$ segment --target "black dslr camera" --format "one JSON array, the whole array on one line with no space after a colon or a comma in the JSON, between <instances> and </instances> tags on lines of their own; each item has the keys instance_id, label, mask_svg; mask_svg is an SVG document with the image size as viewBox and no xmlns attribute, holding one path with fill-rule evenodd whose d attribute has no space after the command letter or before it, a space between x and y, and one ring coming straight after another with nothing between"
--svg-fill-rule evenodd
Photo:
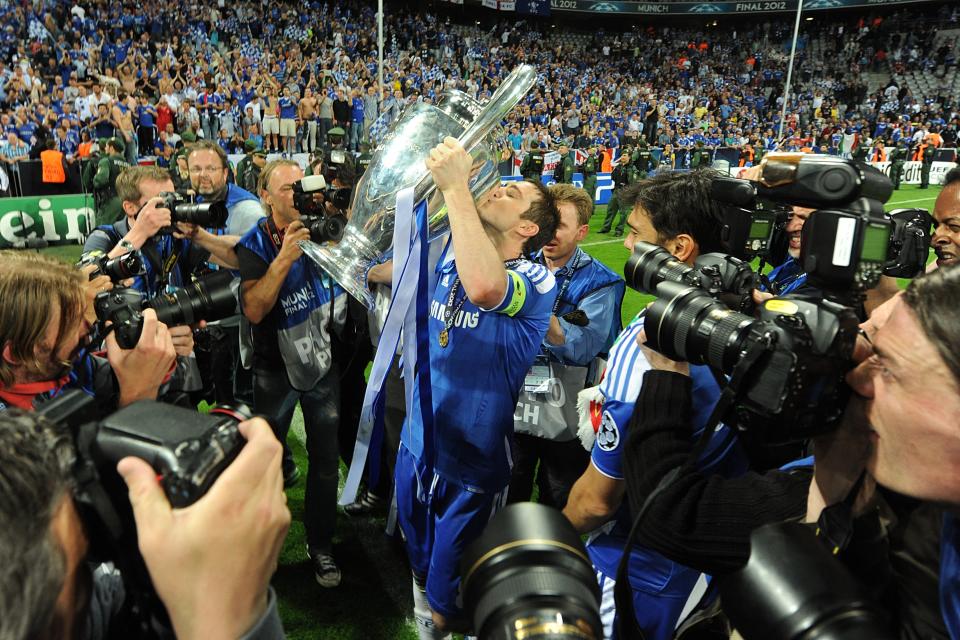
<instances>
[{"instance_id":1,"label":"black dslr camera","mask_svg":"<svg viewBox=\"0 0 960 640\"><path fill-rule=\"evenodd\" d=\"M131 288L117 288L97 294L94 304L98 320L102 323L111 322L119 346L127 350L135 347L141 335L143 321L142 310L148 308L155 309L158 320L169 326L192 324L202 320L212 321L220 320L236 314L237 300L232 288L233 278L229 272L218 271L195 281L188 287L144 301L139 291Z\"/></svg>"},{"instance_id":2,"label":"black dslr camera","mask_svg":"<svg viewBox=\"0 0 960 640\"><path fill-rule=\"evenodd\" d=\"M760 284L759 276L753 271L749 263L734 257L718 253L704 254L696 258L694 267L690 267L678 260L665 249L651 243L639 242L634 245L633 253L624 267L624 273L628 284L636 290L654 292L661 282L669 281L697 288L722 301L730 308L746 313L752 313L754 309L752 293Z\"/></svg>"},{"instance_id":3,"label":"black dslr camera","mask_svg":"<svg viewBox=\"0 0 960 640\"><path fill-rule=\"evenodd\" d=\"M94 399L80 390L65 393L42 406L37 413L69 432L75 444L76 457L73 462L74 498L91 542L90 557L98 562L113 562L123 577L127 597L125 603L131 627L124 630L132 637L164 638L172 636L166 611L156 594L137 546L137 531L125 484L116 471L117 462L126 456L137 456L152 465L171 505L176 508L186 507L200 499L240 452L246 442L236 425L250 417L247 407L218 407L205 414L153 401L140 401L101 419Z\"/></svg>"},{"instance_id":4,"label":"black dslr camera","mask_svg":"<svg viewBox=\"0 0 960 640\"><path fill-rule=\"evenodd\" d=\"M764 301L756 318L717 301L717 289L734 287L706 286L697 275L673 266L649 245L638 244L625 272L629 286L655 294L659 297L646 311L645 327L649 346L674 359L708 365L725 376L734 399L722 419L770 443L802 440L832 428L841 417L849 391L842 379L851 366L859 319L855 310L866 290L876 285L888 264L894 224L881 207L893 190L889 180L875 169L839 159L795 154L771 154L765 162L763 196L777 201L817 208L804 224L801 259L810 283L821 290L823 297L788 296ZM729 283L745 281L727 276Z\"/></svg>"},{"instance_id":5,"label":"black dslr camera","mask_svg":"<svg viewBox=\"0 0 960 640\"><path fill-rule=\"evenodd\" d=\"M104 254L91 254L77 262L76 267L83 267L91 264L96 265L95 269L89 274L90 281L102 275L108 276L114 284L144 274L143 262L139 252L130 252L112 259Z\"/></svg>"},{"instance_id":6,"label":"black dslr camera","mask_svg":"<svg viewBox=\"0 0 960 640\"><path fill-rule=\"evenodd\" d=\"M171 213L171 226L161 229L158 234L171 234L177 231L176 226L178 222L190 223L205 228L225 228L227 224L228 212L225 202L219 201L215 202L197 203L192 202L182 195L175 192L163 192L158 195L164 199L163 207L169 209Z\"/></svg>"},{"instance_id":7,"label":"black dslr camera","mask_svg":"<svg viewBox=\"0 0 960 640\"><path fill-rule=\"evenodd\" d=\"M347 219L343 213L329 214L326 207L328 202L340 212L347 210L350 203L350 189L328 189L326 180L323 175L307 176L293 185L294 197L294 206L300 214L300 222L309 230L312 241L319 244L331 241L337 242L342 238Z\"/></svg>"}]
</instances>

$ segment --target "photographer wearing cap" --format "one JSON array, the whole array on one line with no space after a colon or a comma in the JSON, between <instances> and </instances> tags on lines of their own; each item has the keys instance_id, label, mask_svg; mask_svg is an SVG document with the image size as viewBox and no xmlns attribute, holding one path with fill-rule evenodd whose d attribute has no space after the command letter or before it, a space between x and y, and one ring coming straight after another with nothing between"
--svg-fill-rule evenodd
<instances>
[{"instance_id":1,"label":"photographer wearing cap","mask_svg":"<svg viewBox=\"0 0 960 640\"><path fill-rule=\"evenodd\" d=\"M272 640L283 637L275 596L269 584L290 520L280 477L280 448L264 420L252 419L238 426L247 441L240 453L202 498L185 509L171 509L153 468L141 459L126 457L116 467L126 483L136 523L139 547L156 591L169 614L173 630L178 638L229 637L256 640ZM119 574L89 565L86 556L92 543L73 497L78 483L73 470L78 455L68 430L31 414L13 411L0 414L0 516L5 524L0 534L0 637L12 639L84 637L94 639L134 634L136 622L123 610L128 597Z\"/></svg>"},{"instance_id":2,"label":"photographer wearing cap","mask_svg":"<svg viewBox=\"0 0 960 640\"><path fill-rule=\"evenodd\" d=\"M122 170L130 165L124 160L125 144L120 138L111 138L102 143L106 154L101 156L96 165L96 169L91 181L93 189L97 225L110 224L120 219L123 214L123 208L116 190L116 182Z\"/></svg>"},{"instance_id":3,"label":"photographer wearing cap","mask_svg":"<svg viewBox=\"0 0 960 640\"><path fill-rule=\"evenodd\" d=\"M106 338L106 358L87 353L85 343L91 327L96 320L92 305L95 295L112 287L108 277L102 276L90 281L86 273L55 260L24 252L1 252L0 259L4 266L0 271L0 376L0 409L11 407L30 409L68 388L78 388L95 397L103 410L125 405L140 399L154 399L173 368L176 354L171 336L165 325L159 323L153 310L145 309L141 338L134 349L120 349L113 334Z\"/></svg>"},{"instance_id":4,"label":"photographer wearing cap","mask_svg":"<svg viewBox=\"0 0 960 640\"><path fill-rule=\"evenodd\" d=\"M340 366L332 357L332 333L341 331L346 317L346 293L303 254L297 242L310 239L310 232L302 225L294 199L294 184L303 178L303 171L294 160L269 161L261 173L259 190L265 207L271 213L243 236L236 248L240 265L243 313L252 326L254 401L258 411L268 416L279 440L284 444L296 404L300 403L303 412L308 460L304 519L308 549L319 585L330 588L339 585L341 576L331 550L335 523L339 456L337 434L340 416ZM286 483L295 483L298 472L286 445L283 469Z\"/></svg>"},{"instance_id":5,"label":"photographer wearing cap","mask_svg":"<svg viewBox=\"0 0 960 640\"><path fill-rule=\"evenodd\" d=\"M554 273L558 290L549 329L538 356L527 375L514 418L513 466L508 502L530 501L535 473L541 503L560 508L565 505L570 489L589 463L589 455L577 436L577 394L587 386L593 386L601 374L603 359L621 329L620 310L626 284L622 279L578 246L588 232L588 223L593 211L593 203L588 193L565 183L548 187L557 202L560 220L556 235L533 261L543 264Z\"/></svg>"},{"instance_id":6,"label":"photographer wearing cap","mask_svg":"<svg viewBox=\"0 0 960 640\"><path fill-rule=\"evenodd\" d=\"M591 415L600 416L589 467L573 486L564 513L580 534L593 531L586 548L597 571L603 594L601 608L606 637L611 636L616 614L613 601L614 578L632 518L623 499L625 486L623 464L627 428L645 371L651 368L636 339L644 327L644 314L642 310L614 342L599 391L603 404L598 408L591 402ZM691 266L698 255L720 250L721 206L710 198L712 171L700 170L688 173L667 172L621 189L621 202L631 210L627 222L630 230L623 245L630 251L638 241L654 243L669 251L679 261ZM630 580L637 621L648 638L670 638L685 604L701 573L676 563L652 550L637 546L630 551ZM704 468L712 473L732 475L742 471L746 464L732 431L723 426L712 435ZM694 387L693 410L696 427L701 431L721 392L707 366L693 367Z\"/></svg>"}]
</instances>

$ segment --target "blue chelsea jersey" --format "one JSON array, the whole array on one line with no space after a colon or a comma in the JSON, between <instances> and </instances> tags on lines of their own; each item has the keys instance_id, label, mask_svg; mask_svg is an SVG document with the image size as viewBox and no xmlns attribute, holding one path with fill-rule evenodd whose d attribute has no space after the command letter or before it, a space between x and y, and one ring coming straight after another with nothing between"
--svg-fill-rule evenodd
<instances>
[{"instance_id":1,"label":"blue chelsea jersey","mask_svg":"<svg viewBox=\"0 0 960 640\"><path fill-rule=\"evenodd\" d=\"M645 372L651 368L636 341L645 323L642 311L624 330L612 348L600 390L604 398L601 421L591 456L591 463L602 474L616 480L623 480L623 455L628 428ZM682 595L686 597L700 573L675 563L649 549L636 545L632 550L629 572L632 585L652 593ZM718 473L726 477L734 477L743 473L747 467L746 458L731 429L721 424L717 428L700 459L699 467L705 474ZM588 544L591 560L599 570L610 576L615 573L632 520L625 504L620 507L612 523L593 536ZM693 418L692 445L699 436L719 398L720 389L706 366L691 366Z\"/></svg>"},{"instance_id":2,"label":"blue chelsea jersey","mask_svg":"<svg viewBox=\"0 0 960 640\"><path fill-rule=\"evenodd\" d=\"M514 426L514 411L527 373L540 349L548 328L556 293L554 276L544 266L525 260L516 261L506 267L507 288L503 300L494 308L485 311L467 299L458 278L455 262L449 259L438 264L438 284L431 303L428 324L432 396L435 420L435 471L441 476L470 490L498 492L509 483L511 463L511 443ZM413 412L401 438L405 446L417 458L422 455L422 430L417 412ZM446 336L446 346L441 346L441 334L444 330L447 304L455 286L454 309L464 300ZM419 385L415 385L414 404L419 403Z\"/></svg>"}]
</instances>

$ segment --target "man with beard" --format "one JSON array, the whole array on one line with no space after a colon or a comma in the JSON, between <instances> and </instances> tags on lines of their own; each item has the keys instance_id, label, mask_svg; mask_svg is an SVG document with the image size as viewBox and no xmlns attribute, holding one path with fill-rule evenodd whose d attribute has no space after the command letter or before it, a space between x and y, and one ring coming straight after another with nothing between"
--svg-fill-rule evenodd
<instances>
[{"instance_id":1,"label":"man with beard","mask_svg":"<svg viewBox=\"0 0 960 640\"><path fill-rule=\"evenodd\" d=\"M234 184L227 181L228 165L226 153L213 141L201 140L192 145L187 156L190 182L200 201L224 201L228 211L225 233L232 236L242 236L256 225L259 220L264 217L264 211L256 196ZM239 401L252 406L253 402L252 377L249 371L240 367L240 315L212 324L217 328L213 331L224 341L226 349L212 348L211 372L214 377L215 396L218 403Z\"/></svg>"},{"instance_id":2,"label":"man with beard","mask_svg":"<svg viewBox=\"0 0 960 640\"><path fill-rule=\"evenodd\" d=\"M102 410L111 410L141 399L156 399L159 389L172 370L177 353L166 325L158 322L154 310L144 310L141 338L133 349L125 350L119 347L112 333L105 339L106 359L87 353L85 342L95 319L92 302L97 294L112 287L108 277L101 276L89 281L87 273L53 259L25 252L0 252L0 260L5 266L0 272L0 298L4 303L0 308L0 411L13 406L30 411L65 389L78 388L95 397Z\"/></svg>"}]
</instances>

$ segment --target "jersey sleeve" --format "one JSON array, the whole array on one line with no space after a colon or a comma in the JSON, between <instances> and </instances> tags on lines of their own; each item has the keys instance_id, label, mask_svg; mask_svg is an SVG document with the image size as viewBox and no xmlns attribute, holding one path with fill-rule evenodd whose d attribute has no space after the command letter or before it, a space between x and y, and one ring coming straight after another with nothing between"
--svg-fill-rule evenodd
<instances>
[{"instance_id":1,"label":"jersey sleeve","mask_svg":"<svg viewBox=\"0 0 960 640\"><path fill-rule=\"evenodd\" d=\"M623 331L612 348L600 390L604 398L600 425L591 454L592 465L604 475L618 480L623 479L623 454L629 421L633 413L636 400L639 394L644 373L651 368L636 340L643 327L642 318L637 318Z\"/></svg>"},{"instance_id":2,"label":"jersey sleeve","mask_svg":"<svg viewBox=\"0 0 960 640\"><path fill-rule=\"evenodd\" d=\"M554 276L546 267L530 262L523 262L514 268L506 270L507 287L503 298L499 304L490 309L481 309L485 311L501 313L513 317L527 315L534 311L540 311L544 307L551 307L557 295Z\"/></svg>"},{"instance_id":3,"label":"jersey sleeve","mask_svg":"<svg viewBox=\"0 0 960 640\"><path fill-rule=\"evenodd\" d=\"M89 235L84 243L82 251L82 257L105 255L113 249L116 243L106 232L100 229L96 229Z\"/></svg>"}]
</instances>

